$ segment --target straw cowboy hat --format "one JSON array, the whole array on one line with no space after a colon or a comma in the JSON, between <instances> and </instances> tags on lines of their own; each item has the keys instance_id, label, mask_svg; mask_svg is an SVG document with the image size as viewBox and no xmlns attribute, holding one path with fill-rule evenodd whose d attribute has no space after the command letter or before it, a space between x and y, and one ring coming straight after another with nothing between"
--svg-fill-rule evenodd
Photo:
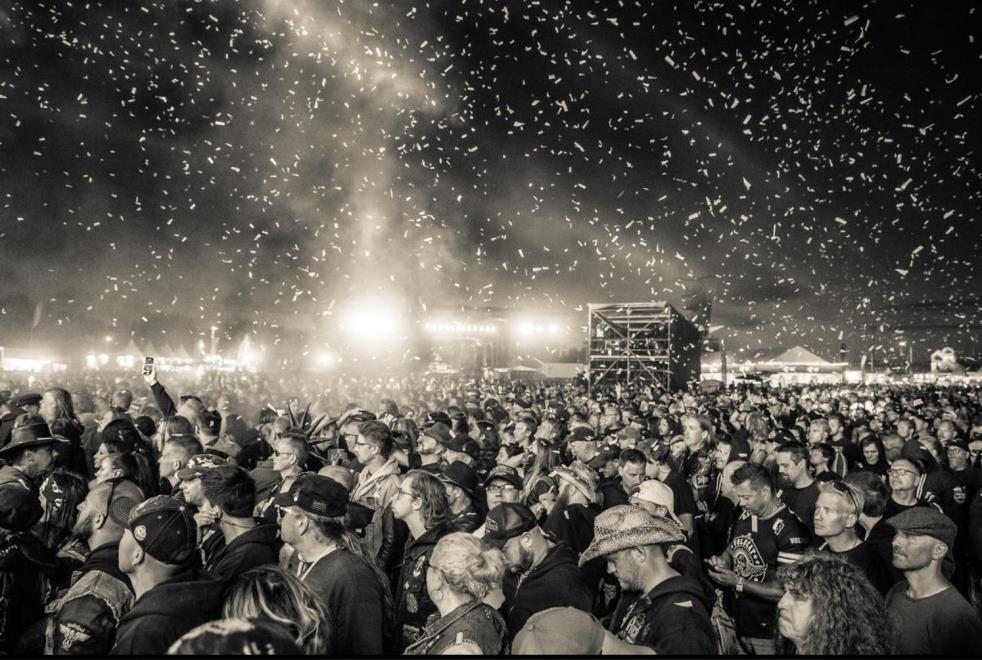
<instances>
[{"instance_id":1,"label":"straw cowboy hat","mask_svg":"<svg viewBox=\"0 0 982 660\"><path fill-rule=\"evenodd\" d=\"M624 549L656 544L678 543L684 541L684 536L680 528L667 518L655 518L639 508L629 505L619 505L602 512L594 521L594 539L580 557L579 567L595 558L605 556Z\"/></svg>"}]
</instances>

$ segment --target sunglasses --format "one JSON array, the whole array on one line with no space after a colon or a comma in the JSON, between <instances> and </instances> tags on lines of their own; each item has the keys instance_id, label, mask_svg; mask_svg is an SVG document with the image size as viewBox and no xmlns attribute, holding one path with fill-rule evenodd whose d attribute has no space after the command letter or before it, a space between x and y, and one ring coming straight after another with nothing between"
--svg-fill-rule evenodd
<instances>
[{"instance_id":1,"label":"sunglasses","mask_svg":"<svg viewBox=\"0 0 982 660\"><path fill-rule=\"evenodd\" d=\"M836 492L842 495L845 495L852 504L852 505L858 516L861 512L859 504L853 493L851 491L846 485L838 481L830 481L831 488Z\"/></svg>"}]
</instances>

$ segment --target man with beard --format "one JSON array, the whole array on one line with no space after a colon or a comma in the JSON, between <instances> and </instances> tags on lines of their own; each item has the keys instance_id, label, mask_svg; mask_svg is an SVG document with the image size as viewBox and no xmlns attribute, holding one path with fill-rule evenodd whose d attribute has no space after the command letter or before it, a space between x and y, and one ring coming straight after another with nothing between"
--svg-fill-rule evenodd
<instances>
[{"instance_id":1,"label":"man with beard","mask_svg":"<svg viewBox=\"0 0 982 660\"><path fill-rule=\"evenodd\" d=\"M902 457L905 441L901 436L895 433L890 433L883 437L883 445L887 462L891 464Z\"/></svg>"},{"instance_id":2,"label":"man with beard","mask_svg":"<svg viewBox=\"0 0 982 660\"><path fill-rule=\"evenodd\" d=\"M122 498L138 500L143 496L137 486L130 481L119 480L96 485L86 496L79 508L79 514L72 531L73 536L88 545L90 552L65 595L49 604L45 650L45 655L107 655L112 647L120 619L132 606L135 598L129 578L118 567L119 544L126 528L110 516L109 511L113 503Z\"/></svg>"},{"instance_id":3,"label":"man with beard","mask_svg":"<svg viewBox=\"0 0 982 660\"><path fill-rule=\"evenodd\" d=\"M610 623L610 632L605 632L603 654L638 654L653 650L658 654L683 655L714 655L716 651L715 635L708 610L702 601L704 597L702 587L696 580L681 575L669 565L665 551L666 546L683 542L685 537L680 526L666 518L654 518L638 507L623 505L605 511L596 520L595 540L580 558L580 566L595 559L605 559L609 570L625 593L635 595L618 607Z\"/></svg>"},{"instance_id":4,"label":"man with beard","mask_svg":"<svg viewBox=\"0 0 982 660\"><path fill-rule=\"evenodd\" d=\"M197 626L220 617L223 596L221 583L210 579L195 568L195 523L187 504L168 496L156 496L139 504L127 498L116 499L110 507L110 516L125 529L119 545L119 569L129 577L136 599L131 609L121 617L115 643L111 651L112 655L161 655L185 633Z\"/></svg>"},{"instance_id":5,"label":"man with beard","mask_svg":"<svg viewBox=\"0 0 982 660\"><path fill-rule=\"evenodd\" d=\"M441 474L445 445L451 443L452 437L449 427L441 422L436 422L423 430L417 441L417 450L420 456L421 462L419 469L434 475Z\"/></svg>"},{"instance_id":6,"label":"man with beard","mask_svg":"<svg viewBox=\"0 0 982 660\"><path fill-rule=\"evenodd\" d=\"M503 586L505 601L501 611L505 618L512 638L518 633L532 614L555 607L571 607L590 612L592 605L592 594L577 564L577 558L566 543L548 537L537 525L536 517L528 507L518 503L502 503L489 511L485 525L486 532L484 538L487 543L502 550L506 561L506 573Z\"/></svg>"},{"instance_id":7,"label":"man with beard","mask_svg":"<svg viewBox=\"0 0 982 660\"><path fill-rule=\"evenodd\" d=\"M818 482L808 473L808 449L798 442L788 442L779 446L776 455L776 462L778 469L778 484L781 489L777 494L791 511L812 531L814 526L814 511L819 492Z\"/></svg>"},{"instance_id":8,"label":"man with beard","mask_svg":"<svg viewBox=\"0 0 982 660\"><path fill-rule=\"evenodd\" d=\"M974 609L942 574L942 563L954 545L957 529L954 523L939 511L926 507L913 507L888 519L886 523L897 531L893 541L893 565L904 572L905 579L895 585L885 597L887 613L894 621L897 641L894 653L902 655L944 655L968 657L982 657L982 622Z\"/></svg>"},{"instance_id":9,"label":"man with beard","mask_svg":"<svg viewBox=\"0 0 982 660\"><path fill-rule=\"evenodd\" d=\"M558 467L550 475L560 488L555 501L549 508L549 513L542 527L546 534L560 541L566 542L574 554L578 556L593 542L593 529L594 521L601 510L597 502L597 476L590 468L579 463L574 463L569 467ZM600 560L587 565L582 571L591 591L595 594L604 575L604 567Z\"/></svg>"},{"instance_id":10,"label":"man with beard","mask_svg":"<svg viewBox=\"0 0 982 660\"><path fill-rule=\"evenodd\" d=\"M288 492L277 495L274 503L276 507L282 540L294 549L298 558L297 575L325 604L331 619L329 623L335 654L341 657L358 654L372 655L384 653L383 638L387 631L384 622L384 588L368 562L344 547L345 517L349 496L343 485L329 477L307 473L294 480Z\"/></svg>"}]
</instances>

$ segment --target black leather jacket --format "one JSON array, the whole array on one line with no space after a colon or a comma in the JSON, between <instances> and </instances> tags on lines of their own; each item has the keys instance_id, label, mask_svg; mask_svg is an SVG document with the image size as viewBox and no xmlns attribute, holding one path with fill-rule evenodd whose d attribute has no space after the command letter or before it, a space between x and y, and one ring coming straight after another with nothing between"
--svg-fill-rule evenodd
<instances>
[{"instance_id":1,"label":"black leather jacket","mask_svg":"<svg viewBox=\"0 0 982 660\"><path fill-rule=\"evenodd\" d=\"M402 521L395 518L389 505L382 511L381 526L381 544L376 559L379 567L389 579L391 589L393 594L397 593L398 589L399 576L402 566L403 555L406 544L409 539L409 531L407 525Z\"/></svg>"}]
</instances>

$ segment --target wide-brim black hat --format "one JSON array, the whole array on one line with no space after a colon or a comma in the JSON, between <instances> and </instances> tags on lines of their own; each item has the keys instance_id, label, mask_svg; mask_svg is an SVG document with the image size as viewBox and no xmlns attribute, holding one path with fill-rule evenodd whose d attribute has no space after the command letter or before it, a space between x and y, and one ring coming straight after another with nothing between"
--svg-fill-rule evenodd
<instances>
[{"instance_id":1,"label":"wide-brim black hat","mask_svg":"<svg viewBox=\"0 0 982 660\"><path fill-rule=\"evenodd\" d=\"M439 477L443 481L451 483L458 486L473 497L479 482L478 474L468 465L460 461L455 461L444 467Z\"/></svg>"},{"instance_id":2,"label":"wide-brim black hat","mask_svg":"<svg viewBox=\"0 0 982 660\"><path fill-rule=\"evenodd\" d=\"M47 424L42 422L19 426L15 425L11 432L10 442L0 450L0 456L4 455L17 450L67 442L64 438L53 436Z\"/></svg>"}]
</instances>

